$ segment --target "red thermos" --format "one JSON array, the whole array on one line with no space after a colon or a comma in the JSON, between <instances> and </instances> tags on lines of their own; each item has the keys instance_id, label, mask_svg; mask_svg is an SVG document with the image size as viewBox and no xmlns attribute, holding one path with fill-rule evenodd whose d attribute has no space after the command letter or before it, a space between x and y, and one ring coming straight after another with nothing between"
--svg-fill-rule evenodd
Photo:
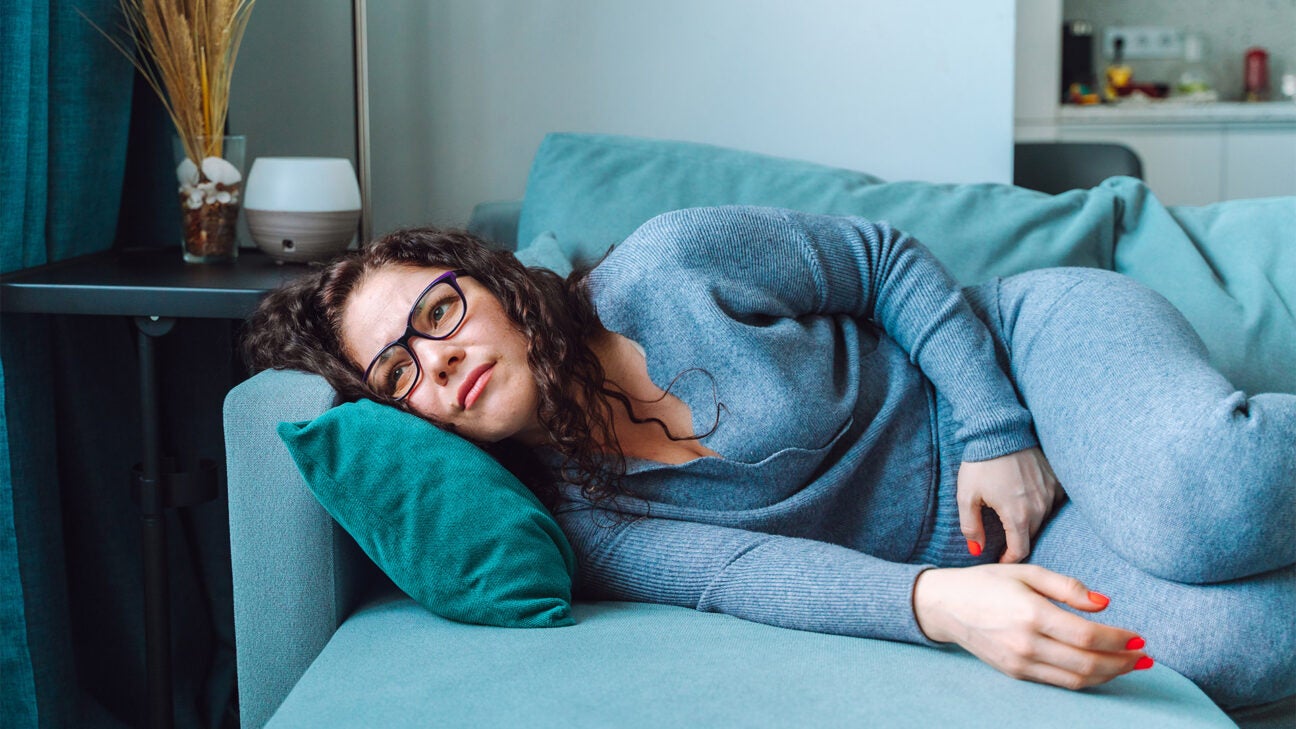
<instances>
[{"instance_id":1,"label":"red thermos","mask_svg":"<svg viewBox=\"0 0 1296 729\"><path fill-rule=\"evenodd\" d=\"M1245 58L1245 100L1250 101L1264 101L1268 99L1269 82L1268 77L1268 53L1262 48L1257 47L1247 50Z\"/></svg>"}]
</instances>

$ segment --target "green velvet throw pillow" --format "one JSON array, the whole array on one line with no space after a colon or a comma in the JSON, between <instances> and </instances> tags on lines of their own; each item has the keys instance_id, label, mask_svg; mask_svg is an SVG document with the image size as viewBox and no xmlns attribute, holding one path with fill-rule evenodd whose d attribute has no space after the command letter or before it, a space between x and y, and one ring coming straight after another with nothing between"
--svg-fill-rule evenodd
<instances>
[{"instance_id":1,"label":"green velvet throw pillow","mask_svg":"<svg viewBox=\"0 0 1296 729\"><path fill-rule=\"evenodd\" d=\"M433 613L458 622L509 627L549 627L575 624L570 611L575 554L555 521L533 493L490 456L467 441L407 412L363 399L338 406L309 421L279 423L278 432L315 497L395 584Z\"/></svg>"}]
</instances>

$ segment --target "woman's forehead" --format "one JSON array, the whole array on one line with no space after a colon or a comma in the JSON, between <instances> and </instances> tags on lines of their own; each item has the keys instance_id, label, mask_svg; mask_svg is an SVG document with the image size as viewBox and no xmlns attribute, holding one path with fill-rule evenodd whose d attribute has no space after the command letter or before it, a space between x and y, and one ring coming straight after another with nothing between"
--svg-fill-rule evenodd
<instances>
[{"instance_id":1,"label":"woman's forehead","mask_svg":"<svg viewBox=\"0 0 1296 729\"><path fill-rule=\"evenodd\" d=\"M387 289L389 295L407 294L409 298L408 303L413 303L413 299L433 280L451 269L444 267L392 264L368 272L358 283L353 295L366 286Z\"/></svg>"},{"instance_id":2,"label":"woman's forehead","mask_svg":"<svg viewBox=\"0 0 1296 729\"><path fill-rule=\"evenodd\" d=\"M393 265L372 271L360 279L343 308L341 322L344 348L354 361L367 363L381 350L382 346L399 336L404 331L408 313L417 298L433 279L451 269L440 267L428 267Z\"/></svg>"}]
</instances>

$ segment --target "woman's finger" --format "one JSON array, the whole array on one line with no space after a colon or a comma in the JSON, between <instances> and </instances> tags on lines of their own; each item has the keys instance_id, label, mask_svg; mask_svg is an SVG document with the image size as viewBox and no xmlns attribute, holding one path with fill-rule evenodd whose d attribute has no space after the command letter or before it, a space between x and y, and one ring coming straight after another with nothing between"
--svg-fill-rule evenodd
<instances>
[{"instance_id":1,"label":"woman's finger","mask_svg":"<svg viewBox=\"0 0 1296 729\"><path fill-rule=\"evenodd\" d=\"M1019 675L1008 674L1018 678L1051 685L1073 690L1078 690L1110 681L1116 675L1100 676L1087 676L1075 673L1059 667L1045 663L1032 662L1026 665L1020 670Z\"/></svg>"},{"instance_id":2,"label":"woman's finger","mask_svg":"<svg viewBox=\"0 0 1296 729\"><path fill-rule=\"evenodd\" d=\"M1006 550L999 561L1004 564L1020 562L1029 555L1031 534L1026 514L1020 513L1014 515L997 510L1004 528L1006 543Z\"/></svg>"},{"instance_id":3,"label":"woman's finger","mask_svg":"<svg viewBox=\"0 0 1296 729\"><path fill-rule=\"evenodd\" d=\"M1037 592L1050 599L1084 611L1095 612L1105 609L1110 601L1108 597L1091 589L1078 579L1049 570L1045 568L1031 565L1025 566L1017 576Z\"/></svg>"},{"instance_id":4,"label":"woman's finger","mask_svg":"<svg viewBox=\"0 0 1296 729\"><path fill-rule=\"evenodd\" d=\"M1059 608L1045 612L1039 619L1037 628L1040 633L1062 643L1085 650L1115 653L1142 650L1145 646L1145 642L1137 633L1118 627L1101 624L1067 612Z\"/></svg>"},{"instance_id":5,"label":"woman's finger","mask_svg":"<svg viewBox=\"0 0 1296 729\"><path fill-rule=\"evenodd\" d=\"M1088 685L1094 685L1134 670L1140 665L1140 659L1147 658L1142 652L1135 650L1106 651L1080 648L1072 644L1052 639L1042 635L1036 640L1032 658L1037 661L1092 680Z\"/></svg>"},{"instance_id":6,"label":"woman's finger","mask_svg":"<svg viewBox=\"0 0 1296 729\"><path fill-rule=\"evenodd\" d=\"M978 496L969 496L970 489L965 489L960 487L957 491L957 501L959 512L961 530L968 543L968 552L974 556L980 556L985 543L981 512L982 502Z\"/></svg>"}]
</instances>

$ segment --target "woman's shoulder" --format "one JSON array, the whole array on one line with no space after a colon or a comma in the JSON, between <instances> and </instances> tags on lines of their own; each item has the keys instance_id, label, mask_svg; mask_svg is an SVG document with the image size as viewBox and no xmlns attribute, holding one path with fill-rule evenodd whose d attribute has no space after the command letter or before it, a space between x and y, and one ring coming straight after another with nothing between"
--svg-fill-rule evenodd
<instances>
[{"instance_id":1,"label":"woman's shoulder","mask_svg":"<svg viewBox=\"0 0 1296 729\"><path fill-rule=\"evenodd\" d=\"M757 245L789 230L789 211L776 208L752 206L719 206L680 209L657 215L644 223L622 242L616 245L592 273L595 280L641 282L685 269L695 276L730 268L736 251L746 245Z\"/></svg>"}]
</instances>

